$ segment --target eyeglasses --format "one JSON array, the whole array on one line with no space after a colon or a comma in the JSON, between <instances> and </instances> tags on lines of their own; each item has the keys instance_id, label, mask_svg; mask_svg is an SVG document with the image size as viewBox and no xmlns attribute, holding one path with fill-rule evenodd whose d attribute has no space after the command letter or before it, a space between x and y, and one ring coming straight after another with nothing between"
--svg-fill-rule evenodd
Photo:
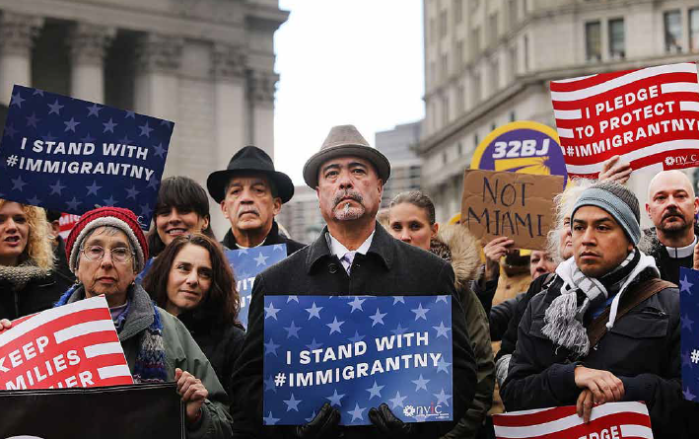
<instances>
[{"instance_id":1,"label":"eyeglasses","mask_svg":"<svg viewBox=\"0 0 699 439\"><path fill-rule=\"evenodd\" d=\"M112 260L119 263L124 263L130 260L134 255L132 251L125 247L119 247L107 250L100 246L90 246L86 248L81 248L82 253L83 253L88 261L101 261L104 257L106 252L109 251Z\"/></svg>"}]
</instances>

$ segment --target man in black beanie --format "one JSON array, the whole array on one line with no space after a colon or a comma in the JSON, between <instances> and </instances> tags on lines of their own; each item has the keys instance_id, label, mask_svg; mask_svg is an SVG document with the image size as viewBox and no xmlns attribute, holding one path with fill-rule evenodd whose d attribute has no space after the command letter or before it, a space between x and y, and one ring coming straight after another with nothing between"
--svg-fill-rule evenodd
<instances>
[{"instance_id":1,"label":"man in black beanie","mask_svg":"<svg viewBox=\"0 0 699 439\"><path fill-rule=\"evenodd\" d=\"M639 203L634 194L624 187L615 183L606 182L593 185L582 193L572 210L571 221L574 258L560 264L550 288L532 299L519 326L518 342L509 366L509 373L501 393L508 411L577 404L578 414L587 422L595 405L616 401L645 401L649 408L654 438L678 437L678 422L672 422L673 416L682 405L678 290L673 284L659 279L659 273L653 258L642 253L637 247L641 235Z\"/></svg>"}]
</instances>

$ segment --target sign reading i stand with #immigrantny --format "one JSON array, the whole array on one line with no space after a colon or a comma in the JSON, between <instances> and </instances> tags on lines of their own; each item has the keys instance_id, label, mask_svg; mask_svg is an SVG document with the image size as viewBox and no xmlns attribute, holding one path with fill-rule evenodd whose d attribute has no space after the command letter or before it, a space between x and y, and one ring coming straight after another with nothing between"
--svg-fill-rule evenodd
<instances>
[{"instance_id":1,"label":"sign reading i stand with #immigrantny","mask_svg":"<svg viewBox=\"0 0 699 439\"><path fill-rule=\"evenodd\" d=\"M143 227L148 227L152 216L174 126L173 122L30 88L14 85L0 150L0 198L78 215L99 206L116 206L130 209L138 216Z\"/></svg>"},{"instance_id":2,"label":"sign reading i stand with #immigrantny","mask_svg":"<svg viewBox=\"0 0 699 439\"><path fill-rule=\"evenodd\" d=\"M386 402L394 415L405 422L449 421L453 419L453 390L451 296L325 296L265 296L264 307L264 383L263 400L265 425L302 425L312 420L323 404L329 403L341 412L341 425L369 425L369 409Z\"/></svg>"}]
</instances>

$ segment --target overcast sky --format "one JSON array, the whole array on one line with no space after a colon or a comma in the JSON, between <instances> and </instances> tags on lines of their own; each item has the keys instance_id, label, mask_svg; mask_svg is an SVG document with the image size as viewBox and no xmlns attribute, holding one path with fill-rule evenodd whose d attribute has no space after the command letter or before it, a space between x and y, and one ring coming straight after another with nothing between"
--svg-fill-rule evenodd
<instances>
[{"instance_id":1,"label":"overcast sky","mask_svg":"<svg viewBox=\"0 0 699 439\"><path fill-rule=\"evenodd\" d=\"M291 11L288 21L275 33L276 69L281 76L276 93L275 126L275 165L277 169L290 175L296 185L303 185L302 168L306 160L317 151L332 126L353 123L374 147L374 132L392 129L395 125L419 120L424 117L423 94L424 90L422 1L418 0L280 0L280 9Z\"/></svg>"}]
</instances>

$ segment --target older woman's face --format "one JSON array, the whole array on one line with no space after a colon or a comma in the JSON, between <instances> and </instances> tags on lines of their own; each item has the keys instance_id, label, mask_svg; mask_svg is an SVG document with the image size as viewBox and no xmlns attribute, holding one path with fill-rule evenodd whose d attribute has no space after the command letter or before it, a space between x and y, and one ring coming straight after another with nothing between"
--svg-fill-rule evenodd
<instances>
[{"instance_id":1,"label":"older woman's face","mask_svg":"<svg viewBox=\"0 0 699 439\"><path fill-rule=\"evenodd\" d=\"M79 257L79 265L77 273L78 280L85 286L87 298L103 294L107 296L111 307L125 303L128 287L137 278L133 266L133 254L127 236L122 232L99 227L84 241ZM128 257L123 260L116 255L127 253Z\"/></svg>"},{"instance_id":2,"label":"older woman's face","mask_svg":"<svg viewBox=\"0 0 699 439\"><path fill-rule=\"evenodd\" d=\"M562 259L566 260L573 256L572 236L571 231L570 216L566 216L563 221L563 226L559 229L560 247L560 254Z\"/></svg>"},{"instance_id":3,"label":"older woman's face","mask_svg":"<svg viewBox=\"0 0 699 439\"><path fill-rule=\"evenodd\" d=\"M16 266L20 256L24 251L27 246L29 233L29 226L26 214L19 203L13 202L5 202L0 209L0 265Z\"/></svg>"}]
</instances>

